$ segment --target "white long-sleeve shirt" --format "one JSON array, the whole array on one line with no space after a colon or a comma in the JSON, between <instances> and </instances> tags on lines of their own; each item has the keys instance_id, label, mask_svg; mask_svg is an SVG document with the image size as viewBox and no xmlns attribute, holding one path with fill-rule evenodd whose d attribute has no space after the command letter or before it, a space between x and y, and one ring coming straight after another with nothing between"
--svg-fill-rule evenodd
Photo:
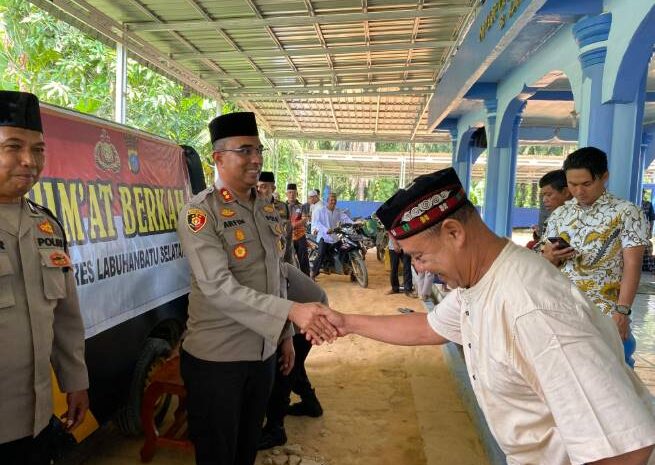
<instances>
[{"instance_id":1,"label":"white long-sleeve shirt","mask_svg":"<svg viewBox=\"0 0 655 465\"><path fill-rule=\"evenodd\" d=\"M312 230L317 231L316 236L316 240L319 241L322 239L327 243L334 243L337 239L335 234L328 234L328 230L335 228L340 223L352 223L352 220L342 211L336 208L333 210L329 210L327 206L315 209L312 215Z\"/></svg>"}]
</instances>

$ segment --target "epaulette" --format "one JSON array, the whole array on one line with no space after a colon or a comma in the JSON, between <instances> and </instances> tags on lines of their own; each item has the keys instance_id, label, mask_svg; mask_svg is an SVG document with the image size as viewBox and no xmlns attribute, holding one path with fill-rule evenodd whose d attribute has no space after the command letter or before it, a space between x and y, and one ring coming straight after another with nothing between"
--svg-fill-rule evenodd
<instances>
[{"instance_id":1,"label":"epaulette","mask_svg":"<svg viewBox=\"0 0 655 465\"><path fill-rule=\"evenodd\" d=\"M216 186L212 185L198 193L189 199L188 204L197 204L203 202L209 194L210 194L215 191L215 187Z\"/></svg>"},{"instance_id":2,"label":"epaulette","mask_svg":"<svg viewBox=\"0 0 655 465\"><path fill-rule=\"evenodd\" d=\"M36 203L28 198L26 199L27 204L31 211L35 213L39 212L44 214L52 219L58 226L60 230L63 237L64 245L64 249L67 254L68 252L68 243L65 231L63 225L52 211L46 207Z\"/></svg>"}]
</instances>

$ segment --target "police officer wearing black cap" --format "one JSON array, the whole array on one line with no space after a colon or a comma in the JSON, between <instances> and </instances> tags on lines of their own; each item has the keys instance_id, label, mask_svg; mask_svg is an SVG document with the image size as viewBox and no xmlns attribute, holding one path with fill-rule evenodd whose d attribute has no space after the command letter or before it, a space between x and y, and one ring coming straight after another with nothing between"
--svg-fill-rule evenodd
<instances>
[{"instance_id":1,"label":"police officer wearing black cap","mask_svg":"<svg viewBox=\"0 0 655 465\"><path fill-rule=\"evenodd\" d=\"M261 171L257 186L257 193L264 199L270 201L276 210L280 218L282 227L284 228L285 246L284 260L288 263L295 264L294 255L294 250L292 241L289 209L287 204L277 199L273 195L276 191L275 176L273 172Z\"/></svg>"},{"instance_id":2,"label":"police officer wearing black cap","mask_svg":"<svg viewBox=\"0 0 655 465\"><path fill-rule=\"evenodd\" d=\"M281 372L288 375L294 364L292 321L315 343L332 340L337 332L319 314L322 304L295 303L287 299L287 286L302 289L313 284L305 275L283 261L284 233L278 212L268 200L257 197L256 188L263 162L261 145L254 113L245 112L222 115L212 120L209 126L218 178L215 184L192 198L181 211L178 223L178 234L192 274L188 313L187 332L181 351L181 371L187 391L189 436L195 447L197 465L250 465L254 463L263 420L278 361L275 354L279 347Z\"/></svg>"},{"instance_id":3,"label":"police officer wearing black cap","mask_svg":"<svg viewBox=\"0 0 655 465\"><path fill-rule=\"evenodd\" d=\"M51 212L24 197L38 180L46 159L45 146L38 99L31 93L0 91L0 340L3 346L0 362L0 462L4 465L50 465L51 455L50 444L52 430L54 426L50 366L54 368L61 391L66 393L68 408L63 425L70 430L78 426L83 420L88 407L88 378L84 358L84 329L79 307L74 278L63 229Z\"/></svg>"}]
</instances>

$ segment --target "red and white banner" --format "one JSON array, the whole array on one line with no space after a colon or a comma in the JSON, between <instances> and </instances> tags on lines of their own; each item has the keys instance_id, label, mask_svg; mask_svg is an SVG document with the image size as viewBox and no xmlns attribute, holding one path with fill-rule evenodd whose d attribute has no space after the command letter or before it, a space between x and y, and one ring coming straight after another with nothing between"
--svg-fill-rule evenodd
<instances>
[{"instance_id":1,"label":"red and white banner","mask_svg":"<svg viewBox=\"0 0 655 465\"><path fill-rule=\"evenodd\" d=\"M54 212L62 224L69 244L87 338L189 292L189 269L176 235L177 215L191 192L185 159L181 148L173 143L100 120L42 106L42 115L46 148L46 162L41 178L30 193L30 198Z\"/></svg>"}]
</instances>

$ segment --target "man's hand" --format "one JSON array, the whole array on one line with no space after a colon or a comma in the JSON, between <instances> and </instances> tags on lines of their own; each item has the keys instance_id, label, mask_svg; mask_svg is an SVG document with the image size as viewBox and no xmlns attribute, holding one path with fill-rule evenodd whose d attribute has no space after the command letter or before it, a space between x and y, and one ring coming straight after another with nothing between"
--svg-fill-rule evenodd
<instances>
[{"instance_id":1,"label":"man's hand","mask_svg":"<svg viewBox=\"0 0 655 465\"><path fill-rule=\"evenodd\" d=\"M630 321L629 316L616 312L611 315L613 319L617 326L618 331L621 338L624 342L628 338L628 334L630 325Z\"/></svg>"},{"instance_id":2,"label":"man's hand","mask_svg":"<svg viewBox=\"0 0 655 465\"><path fill-rule=\"evenodd\" d=\"M295 351L293 345L292 336L284 339L280 345L280 356L278 360L280 364L280 372L286 376L290 373L294 366L295 360Z\"/></svg>"},{"instance_id":3,"label":"man's hand","mask_svg":"<svg viewBox=\"0 0 655 465\"><path fill-rule=\"evenodd\" d=\"M569 259L574 257L576 255L576 251L571 247L560 249L556 247L548 241L546 241L542 250L542 256L556 266L560 266L563 262Z\"/></svg>"},{"instance_id":4,"label":"man's hand","mask_svg":"<svg viewBox=\"0 0 655 465\"><path fill-rule=\"evenodd\" d=\"M347 321L345 315L337 311L330 308L323 308L323 314L327 320L338 332L338 336L341 337L346 335L350 333L346 326Z\"/></svg>"},{"instance_id":5,"label":"man's hand","mask_svg":"<svg viewBox=\"0 0 655 465\"><path fill-rule=\"evenodd\" d=\"M307 340L311 341L314 345L319 345L326 341L333 342L338 335L337 331L324 316L325 310L329 308L319 303L294 303L288 315L288 319L300 327L302 333L306 335Z\"/></svg>"},{"instance_id":6,"label":"man's hand","mask_svg":"<svg viewBox=\"0 0 655 465\"><path fill-rule=\"evenodd\" d=\"M63 420L67 430L70 431L74 429L82 423L89 407L89 402L87 390L82 390L69 393L66 394L66 398L68 407L68 411L64 415L62 420Z\"/></svg>"}]
</instances>

